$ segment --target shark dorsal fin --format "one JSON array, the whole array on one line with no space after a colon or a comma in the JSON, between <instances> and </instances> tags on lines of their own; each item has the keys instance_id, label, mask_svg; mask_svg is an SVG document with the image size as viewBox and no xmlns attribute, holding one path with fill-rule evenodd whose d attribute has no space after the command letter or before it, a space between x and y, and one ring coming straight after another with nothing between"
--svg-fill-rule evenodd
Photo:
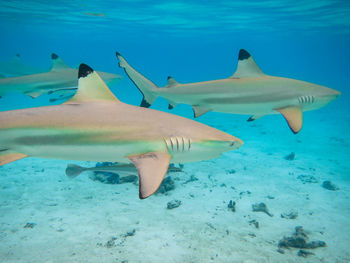
<instances>
[{"instance_id":1,"label":"shark dorsal fin","mask_svg":"<svg viewBox=\"0 0 350 263\"><path fill-rule=\"evenodd\" d=\"M173 87L179 84L173 77L169 76L168 77L168 83L166 87L168 88Z\"/></svg>"},{"instance_id":2,"label":"shark dorsal fin","mask_svg":"<svg viewBox=\"0 0 350 263\"><path fill-rule=\"evenodd\" d=\"M55 71L69 68L65 63L57 54L53 53L51 55L52 62L52 66L51 71Z\"/></svg>"},{"instance_id":3,"label":"shark dorsal fin","mask_svg":"<svg viewBox=\"0 0 350 263\"><path fill-rule=\"evenodd\" d=\"M251 55L246 51L246 50L242 49L239 52L238 63L236 71L230 78L243 78L256 77L263 76L264 74L258 66Z\"/></svg>"},{"instance_id":4,"label":"shark dorsal fin","mask_svg":"<svg viewBox=\"0 0 350 263\"><path fill-rule=\"evenodd\" d=\"M21 57L19 53L17 53L12 59L12 61L20 62L21 61Z\"/></svg>"},{"instance_id":5,"label":"shark dorsal fin","mask_svg":"<svg viewBox=\"0 0 350 263\"><path fill-rule=\"evenodd\" d=\"M69 100L64 104L72 104L81 102L98 101L110 101L119 102L119 101L110 90L98 74L92 68L85 64L81 64L79 67L78 79L78 89L75 95Z\"/></svg>"}]
</instances>

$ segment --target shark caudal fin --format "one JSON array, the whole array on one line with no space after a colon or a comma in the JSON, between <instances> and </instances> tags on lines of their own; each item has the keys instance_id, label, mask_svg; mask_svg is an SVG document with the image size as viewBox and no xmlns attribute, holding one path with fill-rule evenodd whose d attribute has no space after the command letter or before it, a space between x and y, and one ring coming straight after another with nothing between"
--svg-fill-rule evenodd
<instances>
[{"instance_id":1,"label":"shark caudal fin","mask_svg":"<svg viewBox=\"0 0 350 263\"><path fill-rule=\"evenodd\" d=\"M246 50L242 49L239 51L238 62L238 63L236 71L230 78L244 78L255 77L264 76L264 74L258 66L251 55L246 51Z\"/></svg>"},{"instance_id":2,"label":"shark caudal fin","mask_svg":"<svg viewBox=\"0 0 350 263\"><path fill-rule=\"evenodd\" d=\"M51 71L55 71L69 68L66 64L57 54L53 53L51 55L52 62L52 66Z\"/></svg>"},{"instance_id":3,"label":"shark caudal fin","mask_svg":"<svg viewBox=\"0 0 350 263\"><path fill-rule=\"evenodd\" d=\"M1 149L0 147L0 166L16 161L24 158L28 156L27 155L20 153L14 152L8 149Z\"/></svg>"},{"instance_id":4,"label":"shark caudal fin","mask_svg":"<svg viewBox=\"0 0 350 263\"><path fill-rule=\"evenodd\" d=\"M86 170L85 168L78 165L72 164L68 164L66 169L65 172L67 176L67 177L71 178L75 178L76 177Z\"/></svg>"},{"instance_id":5,"label":"shark caudal fin","mask_svg":"<svg viewBox=\"0 0 350 263\"><path fill-rule=\"evenodd\" d=\"M74 104L87 102L102 101L120 102L110 90L98 74L92 68L85 64L81 64L79 67L78 76L78 89L74 96L63 104Z\"/></svg>"},{"instance_id":6,"label":"shark caudal fin","mask_svg":"<svg viewBox=\"0 0 350 263\"><path fill-rule=\"evenodd\" d=\"M143 95L143 98L140 106L148 108L149 107L153 104L157 97L156 93L156 89L159 87L154 84L154 83L145 77L128 64L128 63L122 56L119 52L116 52L116 55L119 62L119 66L124 69L125 72L128 76L132 82L133 82Z\"/></svg>"}]
</instances>

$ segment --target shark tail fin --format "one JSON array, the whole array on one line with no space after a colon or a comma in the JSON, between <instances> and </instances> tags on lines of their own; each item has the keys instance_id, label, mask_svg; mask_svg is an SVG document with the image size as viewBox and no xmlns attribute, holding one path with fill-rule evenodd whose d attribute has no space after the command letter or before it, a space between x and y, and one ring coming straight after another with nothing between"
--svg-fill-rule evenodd
<instances>
[{"instance_id":1,"label":"shark tail fin","mask_svg":"<svg viewBox=\"0 0 350 263\"><path fill-rule=\"evenodd\" d=\"M0 166L16 161L24 158L28 156L27 155L20 153L14 152L8 149L4 149L0 148Z\"/></svg>"},{"instance_id":2,"label":"shark tail fin","mask_svg":"<svg viewBox=\"0 0 350 263\"><path fill-rule=\"evenodd\" d=\"M157 90L159 87L140 73L133 68L128 63L124 58L119 52L116 52L116 55L119 62L119 66L124 69L125 72L128 76L132 82L133 82L143 95L143 98L140 106L148 108L152 105L158 96L157 94Z\"/></svg>"},{"instance_id":3,"label":"shark tail fin","mask_svg":"<svg viewBox=\"0 0 350 263\"><path fill-rule=\"evenodd\" d=\"M68 164L66 169L65 172L67 176L67 177L72 178L74 178L81 174L81 173L85 171L85 168L78 165L72 164Z\"/></svg>"}]
</instances>

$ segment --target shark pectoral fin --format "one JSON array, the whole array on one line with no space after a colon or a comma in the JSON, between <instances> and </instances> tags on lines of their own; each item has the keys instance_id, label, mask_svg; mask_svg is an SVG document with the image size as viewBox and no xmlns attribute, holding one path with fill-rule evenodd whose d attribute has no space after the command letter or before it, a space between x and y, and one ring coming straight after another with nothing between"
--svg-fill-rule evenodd
<instances>
[{"instance_id":1,"label":"shark pectoral fin","mask_svg":"<svg viewBox=\"0 0 350 263\"><path fill-rule=\"evenodd\" d=\"M0 149L0 166L16 161L24 158L28 156L27 155L20 153L13 152L9 150L5 149Z\"/></svg>"},{"instance_id":2,"label":"shark pectoral fin","mask_svg":"<svg viewBox=\"0 0 350 263\"><path fill-rule=\"evenodd\" d=\"M199 106L192 106L194 113L194 117L196 118L212 110L210 109Z\"/></svg>"},{"instance_id":3,"label":"shark pectoral fin","mask_svg":"<svg viewBox=\"0 0 350 263\"><path fill-rule=\"evenodd\" d=\"M25 94L31 97L32 98L36 98L43 94L42 92L38 91L34 91L32 92L26 92Z\"/></svg>"},{"instance_id":4,"label":"shark pectoral fin","mask_svg":"<svg viewBox=\"0 0 350 263\"><path fill-rule=\"evenodd\" d=\"M247 121L249 122L254 121L264 116L265 115L252 115Z\"/></svg>"},{"instance_id":5,"label":"shark pectoral fin","mask_svg":"<svg viewBox=\"0 0 350 263\"><path fill-rule=\"evenodd\" d=\"M283 115L287 122L290 128L293 132L295 134L299 132L301 130L303 122L303 115L301 110L299 107L291 106L292 107L288 107L280 109L275 109L278 111Z\"/></svg>"},{"instance_id":6,"label":"shark pectoral fin","mask_svg":"<svg viewBox=\"0 0 350 263\"><path fill-rule=\"evenodd\" d=\"M67 176L67 177L71 178L75 178L76 177L86 170L85 168L78 165L72 164L68 164L66 168L65 172Z\"/></svg>"},{"instance_id":7,"label":"shark pectoral fin","mask_svg":"<svg viewBox=\"0 0 350 263\"><path fill-rule=\"evenodd\" d=\"M251 55L246 51L246 50L242 49L239 51L238 62L238 63L236 71L230 78L239 78L256 77L263 76L264 74L258 66Z\"/></svg>"},{"instance_id":8,"label":"shark pectoral fin","mask_svg":"<svg viewBox=\"0 0 350 263\"><path fill-rule=\"evenodd\" d=\"M146 154L127 156L133 163L138 170L139 180L139 195L140 199L144 199L152 195L159 187L168 169L171 157L168 153L160 152L151 152Z\"/></svg>"},{"instance_id":9,"label":"shark pectoral fin","mask_svg":"<svg viewBox=\"0 0 350 263\"><path fill-rule=\"evenodd\" d=\"M120 102L115 96L109 89L99 75L91 68L85 64L81 64L79 68L78 79L78 89L74 96L63 104L73 104L85 102L103 101L107 101Z\"/></svg>"}]
</instances>

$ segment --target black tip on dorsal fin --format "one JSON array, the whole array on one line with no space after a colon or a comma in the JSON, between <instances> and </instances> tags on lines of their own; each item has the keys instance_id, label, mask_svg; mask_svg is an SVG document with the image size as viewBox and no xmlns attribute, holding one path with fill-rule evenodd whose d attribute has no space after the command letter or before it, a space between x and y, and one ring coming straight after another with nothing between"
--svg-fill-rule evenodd
<instances>
[{"instance_id":1,"label":"black tip on dorsal fin","mask_svg":"<svg viewBox=\"0 0 350 263\"><path fill-rule=\"evenodd\" d=\"M172 78L173 77L169 76L168 75L167 80L172 79Z\"/></svg>"},{"instance_id":2,"label":"black tip on dorsal fin","mask_svg":"<svg viewBox=\"0 0 350 263\"><path fill-rule=\"evenodd\" d=\"M244 49L240 49L238 59L240 60L244 60L249 58L250 57L252 56L245 50Z\"/></svg>"},{"instance_id":3,"label":"black tip on dorsal fin","mask_svg":"<svg viewBox=\"0 0 350 263\"><path fill-rule=\"evenodd\" d=\"M122 56L117 50L116 52L116 56Z\"/></svg>"},{"instance_id":4,"label":"black tip on dorsal fin","mask_svg":"<svg viewBox=\"0 0 350 263\"><path fill-rule=\"evenodd\" d=\"M20 54L18 52L15 56L18 58L20 58Z\"/></svg>"},{"instance_id":5,"label":"black tip on dorsal fin","mask_svg":"<svg viewBox=\"0 0 350 263\"><path fill-rule=\"evenodd\" d=\"M85 77L92 73L94 70L92 68L85 64L80 64L79 69L78 78Z\"/></svg>"},{"instance_id":6,"label":"black tip on dorsal fin","mask_svg":"<svg viewBox=\"0 0 350 263\"><path fill-rule=\"evenodd\" d=\"M52 52L51 57L54 61L55 60L59 57L57 54L53 53Z\"/></svg>"}]
</instances>

